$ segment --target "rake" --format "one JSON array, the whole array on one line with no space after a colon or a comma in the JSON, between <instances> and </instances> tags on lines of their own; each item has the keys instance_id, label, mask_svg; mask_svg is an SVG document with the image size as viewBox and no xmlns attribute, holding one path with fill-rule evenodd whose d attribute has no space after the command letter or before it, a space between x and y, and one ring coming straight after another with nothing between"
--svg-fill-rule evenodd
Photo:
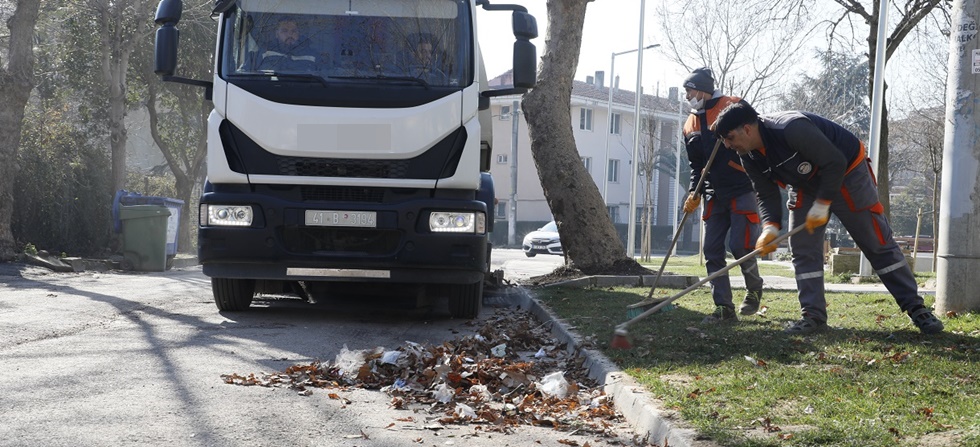
<instances>
[{"instance_id":1,"label":"rake","mask_svg":"<svg viewBox=\"0 0 980 447\"><path fill-rule=\"evenodd\" d=\"M646 310L655 305L659 304L662 300L652 298L653 294L659 283L666 265L688 218L693 213L685 211L681 221L677 228L651 288L644 300L627 306L627 319L634 318ZM694 190L697 194L703 185L707 174L716 156L722 142L719 138L715 144L707 162L701 172L698 184Z\"/></svg>"},{"instance_id":2,"label":"rake","mask_svg":"<svg viewBox=\"0 0 980 447\"><path fill-rule=\"evenodd\" d=\"M762 251L762 247L756 249L723 268L710 275L676 294L664 300L635 317L615 327L614 336L610 346L615 349L631 349L632 345L629 340L627 328L637 322L656 312L669 304L675 300L687 294L719 276L723 275L733 268L758 255ZM798 233L805 228L805 223L782 235L778 236L767 245L778 244L792 236Z\"/></svg>"}]
</instances>

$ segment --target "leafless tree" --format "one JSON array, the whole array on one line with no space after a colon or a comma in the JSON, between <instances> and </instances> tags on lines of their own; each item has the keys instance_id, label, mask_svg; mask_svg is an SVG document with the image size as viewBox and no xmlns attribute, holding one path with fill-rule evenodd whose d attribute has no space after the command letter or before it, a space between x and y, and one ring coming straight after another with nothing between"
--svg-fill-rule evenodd
<instances>
[{"instance_id":1,"label":"leafless tree","mask_svg":"<svg viewBox=\"0 0 980 447\"><path fill-rule=\"evenodd\" d=\"M138 44L151 36L150 29L151 15L157 3L152 0L71 0L68 5L78 14L80 19L88 21L92 32L100 42L100 53L91 57L99 59L102 77L107 86L108 94L108 116L113 185L115 189L123 189L126 179L126 153L127 133L125 122L128 105L127 91L130 57Z\"/></svg>"},{"instance_id":2,"label":"leafless tree","mask_svg":"<svg viewBox=\"0 0 980 447\"><path fill-rule=\"evenodd\" d=\"M841 12L831 23L829 34L832 43L839 37L839 32L849 30L853 33L853 18L863 22L868 26L867 40L869 73L868 84L869 100L872 99L877 51L880 6L882 0L875 0L863 2L858 0L833 0L843 8ZM894 24L888 34L884 57L886 62L892 57L900 46L921 21L938 9L940 13L947 14L950 6L949 0L904 0L903 3L893 2L889 9L889 23ZM876 171L879 194L879 199L884 207L887 216L889 212L889 201L890 187L889 174L888 117L887 96L882 92L881 128ZM857 36L850 36L853 40L857 40Z\"/></svg>"},{"instance_id":3,"label":"leafless tree","mask_svg":"<svg viewBox=\"0 0 980 447\"><path fill-rule=\"evenodd\" d=\"M665 40L664 44L666 56L689 71L705 65L713 70L717 87L727 94L741 97L757 105L761 105L775 98L779 91L778 87L799 63L801 50L816 28L811 20L807 2L800 0L748 0L744 1L707 0L698 2L665 2L658 9Z\"/></svg>"},{"instance_id":4,"label":"leafless tree","mask_svg":"<svg viewBox=\"0 0 980 447\"><path fill-rule=\"evenodd\" d=\"M176 197L184 202L177 246L189 251L192 247L191 238L196 220L193 204L195 188L203 184L207 146L207 120L212 107L211 102L204 99L204 89L197 86L162 82L159 76L154 73L153 39L147 39L134 54L133 66L138 77L134 90L139 92L149 116L149 130L155 144L160 150L174 178ZM211 3L201 3L185 9L180 25L181 47L181 76L197 79L208 79L212 74L216 22L210 19Z\"/></svg>"},{"instance_id":5,"label":"leafless tree","mask_svg":"<svg viewBox=\"0 0 980 447\"><path fill-rule=\"evenodd\" d=\"M580 53L585 15L589 0L547 0L548 29L536 87L524 96L522 106L528 124L532 154L547 202L559 225L563 248L576 267L585 273L592 274L642 268L631 258L626 256L624 248L607 213L605 204L595 183L585 169L578 156L569 113L573 80Z\"/></svg>"},{"instance_id":6,"label":"leafless tree","mask_svg":"<svg viewBox=\"0 0 980 447\"><path fill-rule=\"evenodd\" d=\"M39 12L40 0L17 0L13 14L9 16L6 23L9 34L6 38L5 60L0 61L0 101L3 105L0 109L0 261L12 259L16 251L15 243L11 228L11 220L14 204L14 187L17 170L17 156L20 143L25 108L35 84L34 73L34 56L33 52L34 34Z\"/></svg>"}]
</instances>

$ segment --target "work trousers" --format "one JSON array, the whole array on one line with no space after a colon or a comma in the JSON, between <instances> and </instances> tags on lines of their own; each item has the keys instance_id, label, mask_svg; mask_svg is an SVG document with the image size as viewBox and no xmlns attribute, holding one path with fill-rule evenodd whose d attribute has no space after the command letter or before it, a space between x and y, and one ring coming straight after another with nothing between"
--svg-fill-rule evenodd
<instances>
[{"instance_id":1,"label":"work trousers","mask_svg":"<svg viewBox=\"0 0 980 447\"><path fill-rule=\"evenodd\" d=\"M725 242L727 237L730 252L737 260L753 250L760 231L756 195L754 191L750 191L734 198L726 199L713 198L705 203L702 218L705 224L705 234L703 244L703 249L708 276L726 267L726 255ZM710 281L714 304L734 308L729 277L726 273ZM742 263L740 267L745 280L747 290L758 291L763 288L763 281L760 275L756 259L752 258Z\"/></svg>"},{"instance_id":2,"label":"work trousers","mask_svg":"<svg viewBox=\"0 0 980 447\"><path fill-rule=\"evenodd\" d=\"M837 217L869 262L900 308L904 311L923 303L922 297L918 295L915 278L901 250L895 241L889 224L883 213L883 208L878 199L877 188L868 163L859 165L845 175L841 189L834 198L829 211ZM789 238L798 289L798 297L803 315L821 321L827 321L827 316L824 283L824 255L823 250L826 225L816 228L813 234L803 231ZM791 186L789 190L790 228L805 224L807 214L815 199L811 193Z\"/></svg>"}]
</instances>

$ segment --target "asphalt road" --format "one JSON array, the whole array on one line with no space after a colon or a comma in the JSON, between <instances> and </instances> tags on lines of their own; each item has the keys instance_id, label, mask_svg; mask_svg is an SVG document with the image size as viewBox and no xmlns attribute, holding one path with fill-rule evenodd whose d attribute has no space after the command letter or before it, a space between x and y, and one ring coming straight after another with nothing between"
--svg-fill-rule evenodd
<instances>
[{"instance_id":1,"label":"asphalt road","mask_svg":"<svg viewBox=\"0 0 980 447\"><path fill-rule=\"evenodd\" d=\"M209 282L198 267L155 273L52 273L42 268L0 263L0 446L108 446L133 445L202 446L415 446L419 445L520 446L608 445L625 441L632 435L625 426L617 428L619 440L526 426L517 427L510 433L489 433L476 425L449 425L437 430L429 425L443 413L393 409L386 393L356 389L317 389L308 397L285 388L242 387L224 384L221 375L282 371L290 365L333 360L345 344L351 349L395 348L407 341L435 344L474 332L481 325L479 321L456 320L432 309L413 310L366 303L356 307L345 303L313 306L297 300L262 301L245 313L218 313L212 301ZM505 269L505 278L514 279L547 273L563 261L560 256L527 258L517 250L496 250L492 266ZM480 319L510 309L486 308Z\"/></svg>"}]
</instances>

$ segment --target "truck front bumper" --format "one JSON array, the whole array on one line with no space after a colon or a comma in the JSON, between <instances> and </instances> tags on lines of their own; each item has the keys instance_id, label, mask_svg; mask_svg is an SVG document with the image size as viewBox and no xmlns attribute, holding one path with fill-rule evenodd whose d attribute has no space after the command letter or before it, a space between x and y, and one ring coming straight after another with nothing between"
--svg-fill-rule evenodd
<instances>
[{"instance_id":1,"label":"truck front bumper","mask_svg":"<svg viewBox=\"0 0 980 447\"><path fill-rule=\"evenodd\" d=\"M487 234L435 233L429 230L428 217L432 211L454 211L486 214L486 205L479 200L435 199L425 196L379 203L345 202L313 202L297 200L289 193L221 192L209 191L202 196L201 204L227 204L252 206L253 223L246 227L232 227L200 225L198 230L199 258L205 274L210 277L310 281L377 281L397 283L470 284L482 281L489 263L489 242ZM306 225L306 210L338 210L376 213L376 225L370 228Z\"/></svg>"}]
</instances>

